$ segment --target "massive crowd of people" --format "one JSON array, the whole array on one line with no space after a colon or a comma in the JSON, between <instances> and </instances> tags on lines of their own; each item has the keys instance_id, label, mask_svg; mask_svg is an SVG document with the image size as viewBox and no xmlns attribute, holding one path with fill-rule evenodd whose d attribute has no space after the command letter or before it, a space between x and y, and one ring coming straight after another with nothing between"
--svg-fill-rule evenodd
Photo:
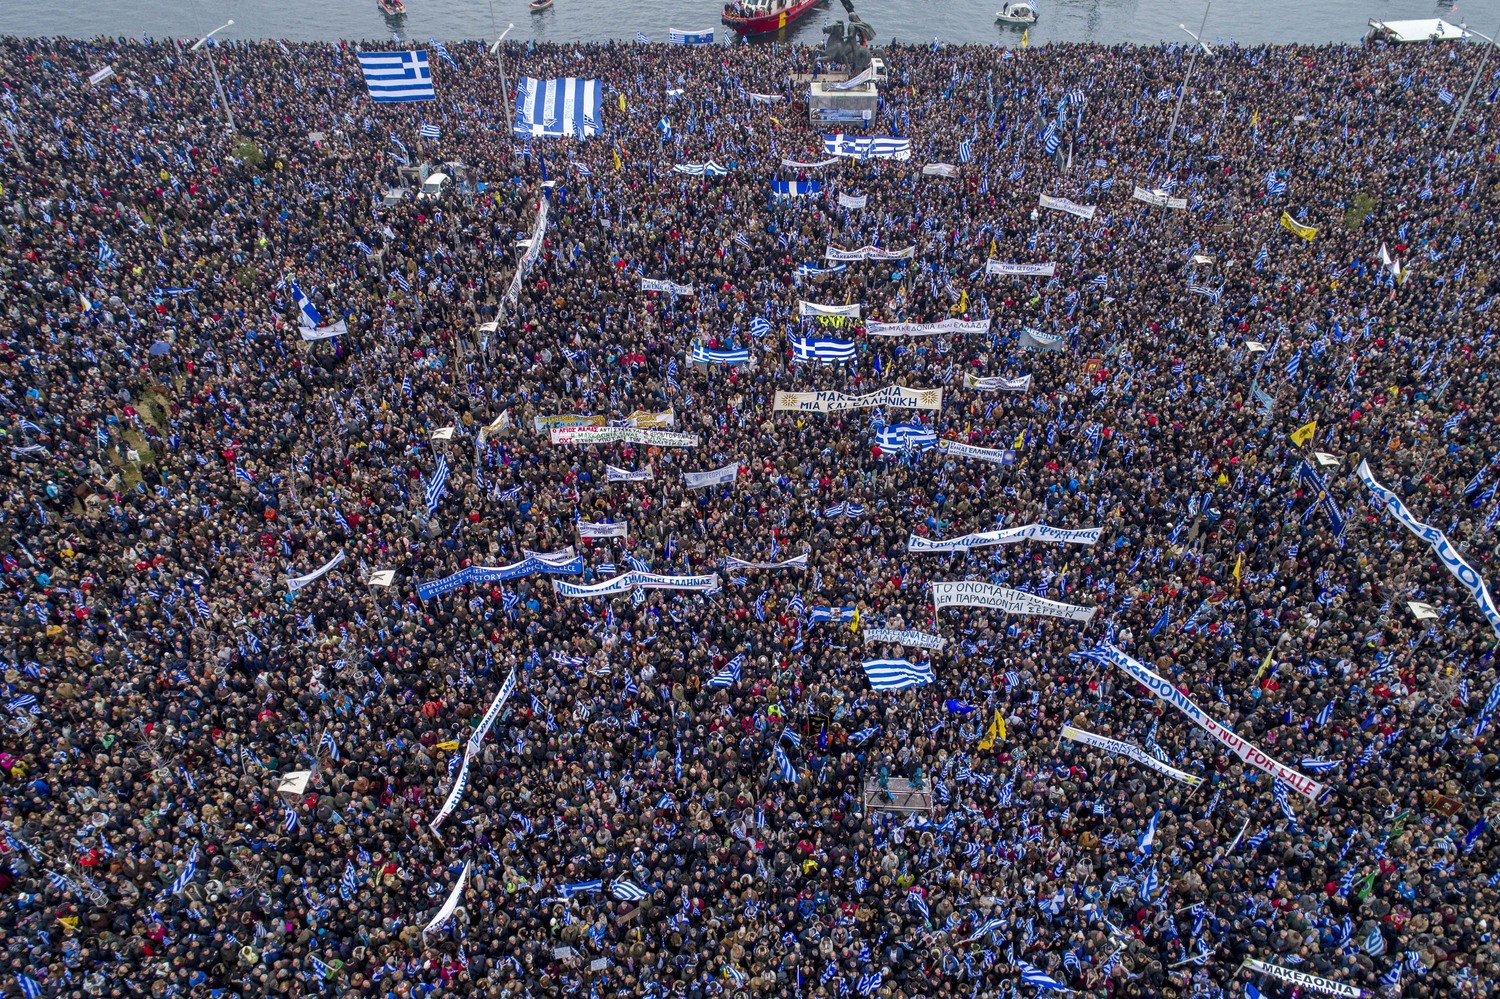
<instances>
[{"instance_id":1,"label":"massive crowd of people","mask_svg":"<svg viewBox=\"0 0 1500 999\"><path fill-rule=\"evenodd\" d=\"M437 97L428 103L372 104L352 44L223 44L193 54L171 41L0 39L0 200L5 733L0 738L0 918L6 995L454 995L991 997L1063 987L1100 997L1288 995L1306 986L1241 967L1246 958L1373 993L1478 997L1498 979L1494 736L1495 634L1468 588L1358 480L1359 461L1488 577L1496 548L1496 358L1487 310L1497 288L1494 80L1485 73L1453 137L1445 133L1481 53L1468 45L1223 47L1198 61L1174 136L1166 134L1188 53L1176 47L892 47L873 133L910 139L911 159L826 159L794 76L820 68L816 49L774 46L511 45L501 53L511 77L599 79L606 94L601 133L586 141L511 136L495 61L475 42L428 45ZM1284 787L1093 651L1109 642L1268 755L1326 785L1317 801ZM1096 612L1089 621L933 605L931 582L988 581ZM889 386L943 390L938 410L777 411L776 391L866 392ZM618 424L643 411L700 443L553 444L542 416ZM1096 545L1022 542L939 554L908 551L910 535L936 540L1031 524L1103 531ZM573 548L582 571L472 583L420 600L420 583ZM633 571L718 578L718 587L577 598L555 590ZM1014 455L1012 465L877 442L899 425ZM936 680L902 691L871 690L865 659L926 660ZM798 362L791 336L856 342L852 362ZM936 336L871 336L866 324L953 319L976 324ZM344 335L304 341L293 287ZM914 254L833 268L824 251L868 245ZM1061 737L1065 725L1142 747L1144 761ZM864 641L875 627L943 638L941 650ZM798 301L862 308L839 326L799 318ZM505 300L546 197L547 224L513 302ZM456 178L436 199L413 198L423 163ZM988 262L1057 263L1054 276L990 276ZM682 474L733 466L733 483L688 490ZM740 364L694 364L693 348L749 352ZM578 522L628 524L625 538L583 539ZM821 182L805 196L771 198L773 179ZM1092 219L1038 205L1043 193L1097 209ZM1183 198L1183 208L1134 200L1136 186ZM488 728L480 720L512 672L516 684ZM640 290L643 278L691 286L691 294ZM673 172L712 159L727 176ZM974 379L1030 377L1023 392ZM606 465L653 477L611 482Z\"/></svg>"}]
</instances>

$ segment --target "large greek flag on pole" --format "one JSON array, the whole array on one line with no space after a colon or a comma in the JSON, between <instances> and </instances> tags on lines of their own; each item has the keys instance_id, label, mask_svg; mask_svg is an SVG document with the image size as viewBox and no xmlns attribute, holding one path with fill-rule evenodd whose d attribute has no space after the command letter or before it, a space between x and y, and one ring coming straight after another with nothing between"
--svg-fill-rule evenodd
<instances>
[{"instance_id":1,"label":"large greek flag on pole","mask_svg":"<svg viewBox=\"0 0 1500 999\"><path fill-rule=\"evenodd\" d=\"M714 28L698 31L685 31L670 27L669 32L669 44L692 45L714 44Z\"/></svg>"},{"instance_id":2,"label":"large greek flag on pole","mask_svg":"<svg viewBox=\"0 0 1500 999\"><path fill-rule=\"evenodd\" d=\"M903 659L875 659L862 662L872 690L902 690L935 682L935 677L928 663L917 664Z\"/></svg>"},{"instance_id":3,"label":"large greek flag on pole","mask_svg":"<svg viewBox=\"0 0 1500 999\"><path fill-rule=\"evenodd\" d=\"M525 136L586 138L602 130L603 93L601 81L572 78L543 80L527 77L520 81L517 91L514 126L515 134Z\"/></svg>"},{"instance_id":4,"label":"large greek flag on pole","mask_svg":"<svg viewBox=\"0 0 1500 999\"><path fill-rule=\"evenodd\" d=\"M794 361L799 362L816 361L826 363L834 363L854 360L856 349L854 342L812 337L802 338L793 336L791 340Z\"/></svg>"},{"instance_id":5,"label":"large greek flag on pole","mask_svg":"<svg viewBox=\"0 0 1500 999\"><path fill-rule=\"evenodd\" d=\"M359 53L359 61L371 99L378 103L386 103L431 100L436 99L427 53L422 50L408 51Z\"/></svg>"}]
</instances>

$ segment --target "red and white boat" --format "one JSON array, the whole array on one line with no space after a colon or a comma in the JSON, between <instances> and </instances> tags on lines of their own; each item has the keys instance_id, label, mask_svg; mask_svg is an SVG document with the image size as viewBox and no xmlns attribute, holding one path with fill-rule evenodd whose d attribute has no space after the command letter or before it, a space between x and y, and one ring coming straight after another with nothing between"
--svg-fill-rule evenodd
<instances>
[{"instance_id":1,"label":"red and white boat","mask_svg":"<svg viewBox=\"0 0 1500 999\"><path fill-rule=\"evenodd\" d=\"M743 36L760 34L777 31L792 24L813 8L820 0L731 0L723 9L722 23Z\"/></svg>"},{"instance_id":2,"label":"red and white boat","mask_svg":"<svg viewBox=\"0 0 1500 999\"><path fill-rule=\"evenodd\" d=\"M377 0L377 4L385 15L390 16L395 16L404 15L406 11L402 0Z\"/></svg>"}]
</instances>

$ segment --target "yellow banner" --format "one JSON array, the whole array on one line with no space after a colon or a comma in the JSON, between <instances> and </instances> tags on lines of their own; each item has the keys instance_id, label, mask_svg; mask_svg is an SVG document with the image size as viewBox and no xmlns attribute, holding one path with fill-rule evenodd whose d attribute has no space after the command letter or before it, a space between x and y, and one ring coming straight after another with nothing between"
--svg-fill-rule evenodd
<instances>
[{"instance_id":1,"label":"yellow banner","mask_svg":"<svg viewBox=\"0 0 1500 999\"><path fill-rule=\"evenodd\" d=\"M1317 229L1303 224L1292 218L1288 212L1284 211L1280 221L1280 225L1296 235L1306 240L1311 241L1316 237Z\"/></svg>"},{"instance_id":2,"label":"yellow banner","mask_svg":"<svg viewBox=\"0 0 1500 999\"><path fill-rule=\"evenodd\" d=\"M1290 434L1290 438L1295 445L1300 447L1304 445L1314 436L1317 426L1315 420L1307 423Z\"/></svg>"},{"instance_id":3,"label":"yellow banner","mask_svg":"<svg viewBox=\"0 0 1500 999\"><path fill-rule=\"evenodd\" d=\"M548 433L554 429L573 427L603 427L605 423L605 417L594 415L579 415L565 414L540 416L534 417L534 427L536 432L540 434Z\"/></svg>"}]
</instances>

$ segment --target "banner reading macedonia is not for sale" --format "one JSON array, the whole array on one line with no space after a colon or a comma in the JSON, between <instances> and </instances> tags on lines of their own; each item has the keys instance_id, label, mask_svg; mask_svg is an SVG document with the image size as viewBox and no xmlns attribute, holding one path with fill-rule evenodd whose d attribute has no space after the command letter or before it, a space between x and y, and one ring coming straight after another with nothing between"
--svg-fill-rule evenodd
<instances>
[{"instance_id":1,"label":"banner reading macedonia is not for sale","mask_svg":"<svg viewBox=\"0 0 1500 999\"><path fill-rule=\"evenodd\" d=\"M1288 767L1264 753L1259 747L1242 738L1205 712L1171 683L1112 645L1104 644L1084 653L1091 658L1114 665L1131 676L1157 697L1173 706L1246 762L1281 780L1308 799L1316 801L1326 792L1324 785Z\"/></svg>"},{"instance_id":2,"label":"banner reading macedonia is not for sale","mask_svg":"<svg viewBox=\"0 0 1500 999\"><path fill-rule=\"evenodd\" d=\"M798 392L776 391L773 409L806 412L828 413L881 406L897 408L936 410L941 408L943 389L912 389L891 385L863 395L849 395L835 391L823 392Z\"/></svg>"}]
</instances>

